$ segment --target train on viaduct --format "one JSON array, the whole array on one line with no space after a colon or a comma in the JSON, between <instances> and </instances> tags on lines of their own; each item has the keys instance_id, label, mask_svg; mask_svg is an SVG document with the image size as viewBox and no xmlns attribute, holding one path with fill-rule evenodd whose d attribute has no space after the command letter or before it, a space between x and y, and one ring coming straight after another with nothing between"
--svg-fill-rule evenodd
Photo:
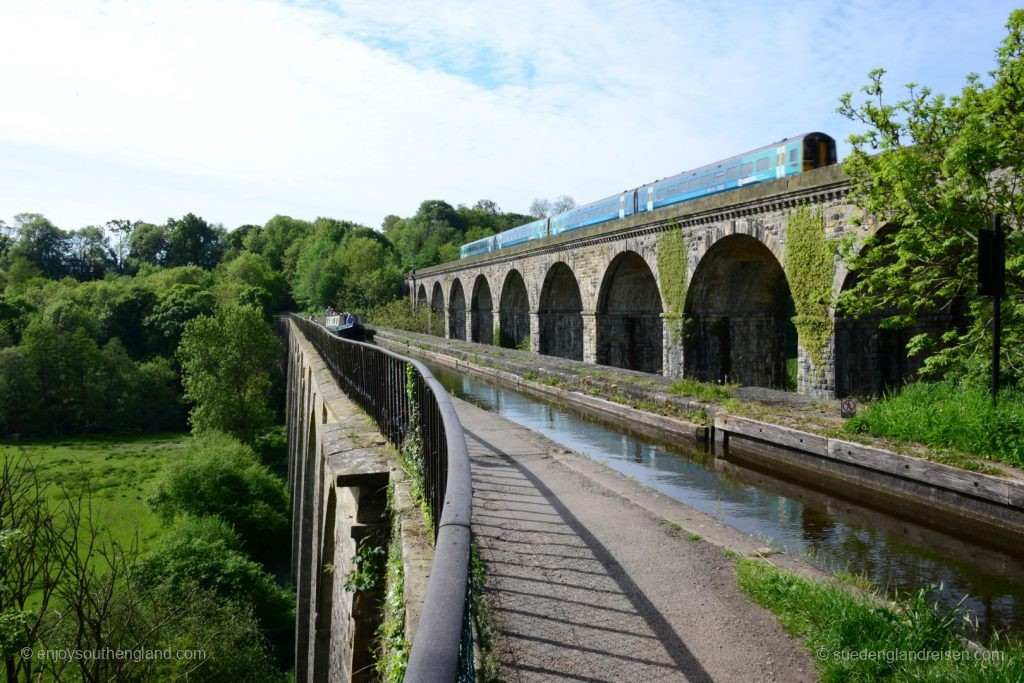
<instances>
[{"instance_id":1,"label":"train on viaduct","mask_svg":"<svg viewBox=\"0 0 1024 683\"><path fill-rule=\"evenodd\" d=\"M806 395L825 397L879 395L886 387L900 385L920 361L906 355L905 344L911 335L945 326L942 318L919 319L915 328L879 329L882 313L849 320L836 315L834 302L839 293L853 284L854 276L840 257L838 245L845 237L860 245L876 231L892 229L862 214L849 198L850 182L837 164L500 250L410 272L404 279L408 294L419 305L429 306L444 318L443 328L433 332L455 339L529 349L542 354L703 381L795 390ZM791 284L801 276L791 255L787 264L787 243L795 215L814 216L832 253L831 299L814 321L794 300Z\"/></svg>"}]
</instances>

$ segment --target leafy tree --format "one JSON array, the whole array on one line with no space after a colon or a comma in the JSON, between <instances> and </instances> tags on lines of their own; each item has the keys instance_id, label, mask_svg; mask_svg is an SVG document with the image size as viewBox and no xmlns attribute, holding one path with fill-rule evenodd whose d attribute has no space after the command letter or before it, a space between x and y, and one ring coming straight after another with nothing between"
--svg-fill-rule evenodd
<instances>
[{"instance_id":1,"label":"leafy tree","mask_svg":"<svg viewBox=\"0 0 1024 683\"><path fill-rule=\"evenodd\" d=\"M101 227L90 226L78 230L74 230L68 233L66 263L67 274L81 281L101 279L107 272L113 272L117 266L116 256Z\"/></svg>"},{"instance_id":2,"label":"leafy tree","mask_svg":"<svg viewBox=\"0 0 1024 683\"><path fill-rule=\"evenodd\" d=\"M223 236L222 245L224 251L223 260L229 261L237 257L245 248L244 243L249 236L262 230L262 226L251 224L244 224L228 232Z\"/></svg>"},{"instance_id":3,"label":"leafy tree","mask_svg":"<svg viewBox=\"0 0 1024 683\"><path fill-rule=\"evenodd\" d=\"M215 299L211 292L193 284L175 284L161 293L151 312L144 320L147 336L152 350L157 353L170 356L175 354L186 323L199 316L211 315L215 309Z\"/></svg>"},{"instance_id":4,"label":"leafy tree","mask_svg":"<svg viewBox=\"0 0 1024 683\"><path fill-rule=\"evenodd\" d=\"M273 270L283 270L286 279L290 277L291 273L287 267L286 253L293 243L303 239L313 232L315 226L307 221L292 218L288 216L278 215L268 221L262 228L258 228L250 232L243 241L245 248L254 253L264 256Z\"/></svg>"},{"instance_id":5,"label":"leafy tree","mask_svg":"<svg viewBox=\"0 0 1024 683\"><path fill-rule=\"evenodd\" d=\"M132 361L116 336L101 348L81 325L69 330L37 318L26 328L21 346L0 351L0 433L61 434L104 432L158 431L181 426L181 408L176 388L176 379L167 362L155 359L146 363Z\"/></svg>"},{"instance_id":6,"label":"leafy tree","mask_svg":"<svg viewBox=\"0 0 1024 683\"><path fill-rule=\"evenodd\" d=\"M169 463L163 472L149 500L150 506L168 522L179 515L216 516L231 526L241 540L242 546L252 557L269 565L273 564L286 554L289 525L287 495L283 482L264 467L252 449L226 434L218 432L208 432L198 437L185 455Z\"/></svg>"},{"instance_id":7,"label":"leafy tree","mask_svg":"<svg viewBox=\"0 0 1024 683\"><path fill-rule=\"evenodd\" d=\"M368 228L351 224L322 223L304 244L297 265L293 290L297 302L307 310L318 310L328 305L335 305L348 309L360 311L397 296L401 276L398 256L389 241L379 233Z\"/></svg>"},{"instance_id":8,"label":"leafy tree","mask_svg":"<svg viewBox=\"0 0 1024 683\"><path fill-rule=\"evenodd\" d=\"M135 227L141 223L141 221L132 222L126 219L113 219L106 222L106 230L113 237L110 241L110 245L118 272L123 273L126 271L128 264L130 237Z\"/></svg>"},{"instance_id":9,"label":"leafy tree","mask_svg":"<svg viewBox=\"0 0 1024 683\"><path fill-rule=\"evenodd\" d=\"M173 266L196 265L208 270L212 268L219 262L222 250L221 241L225 231L221 226L212 226L201 218L189 212L182 219L168 219L166 226L168 246L166 265Z\"/></svg>"},{"instance_id":10,"label":"leafy tree","mask_svg":"<svg viewBox=\"0 0 1024 683\"><path fill-rule=\"evenodd\" d=\"M30 321L30 314L35 311L34 305L27 299L21 296L7 295L0 295L0 347L17 345L21 339L21 334Z\"/></svg>"},{"instance_id":11,"label":"leafy tree","mask_svg":"<svg viewBox=\"0 0 1024 683\"><path fill-rule=\"evenodd\" d=\"M38 433L42 428L40 415L43 409L43 399L38 377L24 350L18 347L0 348L0 434L6 435Z\"/></svg>"},{"instance_id":12,"label":"leafy tree","mask_svg":"<svg viewBox=\"0 0 1024 683\"><path fill-rule=\"evenodd\" d=\"M264 256L249 252L243 252L234 259L219 266L216 271L217 278L216 293L221 304L244 303L256 306L268 314L280 309L288 299L288 285L280 271L273 269Z\"/></svg>"},{"instance_id":13,"label":"leafy tree","mask_svg":"<svg viewBox=\"0 0 1024 683\"><path fill-rule=\"evenodd\" d=\"M40 214L18 214L14 219L18 226L19 239L11 250L11 257L22 257L38 269L43 276L56 279L66 275L66 251L69 237L67 233L56 226Z\"/></svg>"},{"instance_id":14,"label":"leafy tree","mask_svg":"<svg viewBox=\"0 0 1024 683\"><path fill-rule=\"evenodd\" d=\"M95 298L92 302L92 310L96 311L98 326L98 342L103 343L115 338L120 340L133 358L140 359L146 355L149 345L149 333L144 323L156 305L157 297L151 290L125 278L118 278L88 285L84 289L91 292Z\"/></svg>"},{"instance_id":15,"label":"leafy tree","mask_svg":"<svg viewBox=\"0 0 1024 683\"><path fill-rule=\"evenodd\" d=\"M387 236L399 253L405 268L421 268L441 262L440 252L444 244L459 242L465 233L465 221L449 204L440 200L429 200L422 202L415 216L395 223Z\"/></svg>"},{"instance_id":16,"label":"leafy tree","mask_svg":"<svg viewBox=\"0 0 1024 683\"><path fill-rule=\"evenodd\" d=\"M151 265L144 265L137 273L136 282L158 293L162 292L178 284L195 285L205 289L212 287L214 283L214 277L210 272L198 266L183 266L172 268L163 268Z\"/></svg>"},{"instance_id":17,"label":"leafy tree","mask_svg":"<svg viewBox=\"0 0 1024 683\"><path fill-rule=\"evenodd\" d=\"M194 404L189 418L195 431L219 430L233 435L246 443L252 443L256 436L271 423L273 415L268 403L272 382L269 369L273 367L277 358L278 342L260 310L249 306L227 306L217 309L213 315L198 317L186 323L177 353L182 369L182 380L186 398Z\"/></svg>"},{"instance_id":18,"label":"leafy tree","mask_svg":"<svg viewBox=\"0 0 1024 683\"><path fill-rule=\"evenodd\" d=\"M992 308L989 298L977 296L975 281L978 231L987 226L993 213L1003 213L1007 232L1007 294L1002 312L1005 328L1002 363L1012 381L1020 382L1024 376L1024 198L1019 186L1024 168L1024 54L1024 11L1017 10L1009 17L1009 33L997 52L997 66L989 86L972 74L960 94L949 99L913 84L907 86L907 98L891 104L885 102L882 70L872 71L864 91L869 98L857 105L849 92L842 97L839 112L868 128L865 132L850 137L853 152L843 164L852 181L854 200L881 223L897 227L868 239L862 252L846 254L858 281L840 300L842 310L852 315L878 311L888 314L884 326L909 326L919 314L940 311L950 312L957 324L939 339L918 335L908 344L911 352L932 351L923 368L927 374L979 378L988 374Z\"/></svg>"},{"instance_id":19,"label":"leafy tree","mask_svg":"<svg viewBox=\"0 0 1024 683\"><path fill-rule=\"evenodd\" d=\"M494 201L486 199L479 199L473 206L471 210L480 211L494 215L499 215L502 213L500 209Z\"/></svg>"},{"instance_id":20,"label":"leafy tree","mask_svg":"<svg viewBox=\"0 0 1024 683\"><path fill-rule=\"evenodd\" d=\"M138 270L143 264L164 265L167 259L170 246L168 232L165 227L147 223L137 223L134 228L128 240L128 251L129 261L133 270Z\"/></svg>"},{"instance_id":21,"label":"leafy tree","mask_svg":"<svg viewBox=\"0 0 1024 683\"><path fill-rule=\"evenodd\" d=\"M345 275L336 300L343 303L348 308L363 311L381 302L394 298L398 292L402 276L397 256L389 244L364 236L352 236L335 256Z\"/></svg>"}]
</instances>

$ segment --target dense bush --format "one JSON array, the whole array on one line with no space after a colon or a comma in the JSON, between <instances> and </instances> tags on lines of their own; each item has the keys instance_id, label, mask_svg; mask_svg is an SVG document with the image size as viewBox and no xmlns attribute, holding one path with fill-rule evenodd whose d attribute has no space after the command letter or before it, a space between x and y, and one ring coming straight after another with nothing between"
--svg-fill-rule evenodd
<instances>
[{"instance_id":1,"label":"dense bush","mask_svg":"<svg viewBox=\"0 0 1024 683\"><path fill-rule=\"evenodd\" d=\"M289 509L287 493L283 482L261 464L252 449L223 433L208 432L195 439L186 453L166 466L149 500L151 507L165 519L171 520L180 515L203 516L217 516L232 527L241 540L242 548L255 559L271 566L288 556Z\"/></svg>"},{"instance_id":2,"label":"dense bush","mask_svg":"<svg viewBox=\"0 0 1024 683\"><path fill-rule=\"evenodd\" d=\"M268 572L244 553L239 536L226 521L217 516L185 517L162 536L157 546L140 557L135 568L135 578L146 588L155 588L173 598L185 599L197 589L226 602L232 603L243 612L251 612L265 631L279 661L287 662L292 655L294 616L294 594L278 585Z\"/></svg>"},{"instance_id":3,"label":"dense bush","mask_svg":"<svg viewBox=\"0 0 1024 683\"><path fill-rule=\"evenodd\" d=\"M377 306L366 313L365 318L367 322L383 327L397 329L426 334L436 333L444 328L444 316L434 311L427 305L415 305L408 299L403 298Z\"/></svg>"}]
</instances>

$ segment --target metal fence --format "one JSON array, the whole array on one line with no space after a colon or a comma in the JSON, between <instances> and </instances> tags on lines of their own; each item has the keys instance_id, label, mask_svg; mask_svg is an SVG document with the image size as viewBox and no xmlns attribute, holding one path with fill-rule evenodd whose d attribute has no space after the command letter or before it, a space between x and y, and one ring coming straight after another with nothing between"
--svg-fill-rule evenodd
<instances>
[{"instance_id":1,"label":"metal fence","mask_svg":"<svg viewBox=\"0 0 1024 683\"><path fill-rule=\"evenodd\" d=\"M434 525L435 553L422 611L404 680L433 682L470 681L474 679L469 577L471 508L472 494L468 454L461 425L445 390L421 363L375 346L338 337L313 321L292 314L291 318L326 361L340 387L375 420L383 435L399 449L418 443L423 492Z\"/></svg>"}]
</instances>

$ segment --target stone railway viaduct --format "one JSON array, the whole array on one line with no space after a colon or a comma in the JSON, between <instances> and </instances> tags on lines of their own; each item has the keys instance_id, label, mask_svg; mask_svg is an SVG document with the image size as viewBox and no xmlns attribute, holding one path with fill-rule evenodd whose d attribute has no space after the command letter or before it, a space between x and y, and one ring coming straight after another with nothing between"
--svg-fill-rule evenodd
<instances>
[{"instance_id":1,"label":"stone railway viaduct","mask_svg":"<svg viewBox=\"0 0 1024 683\"><path fill-rule=\"evenodd\" d=\"M444 316L444 329L434 331L450 338L507 346L525 346L544 354L654 373L783 389L787 383L787 362L797 364L797 391L814 396L872 395L900 382L913 368L904 350L907 337L927 327L904 330L879 330L880 315L853 320L838 319L833 309L821 320L833 330L822 352L809 354L792 321L796 312L789 285L794 274L786 262L787 227L801 205L820 215L827 239L837 241L851 234L859 244L880 226L865 219L849 199L850 183L838 164L794 176L740 189L450 263L413 271L406 276L407 292L420 305L428 305ZM852 285L853 279L837 253L834 257L833 295Z\"/></svg>"}]
</instances>

